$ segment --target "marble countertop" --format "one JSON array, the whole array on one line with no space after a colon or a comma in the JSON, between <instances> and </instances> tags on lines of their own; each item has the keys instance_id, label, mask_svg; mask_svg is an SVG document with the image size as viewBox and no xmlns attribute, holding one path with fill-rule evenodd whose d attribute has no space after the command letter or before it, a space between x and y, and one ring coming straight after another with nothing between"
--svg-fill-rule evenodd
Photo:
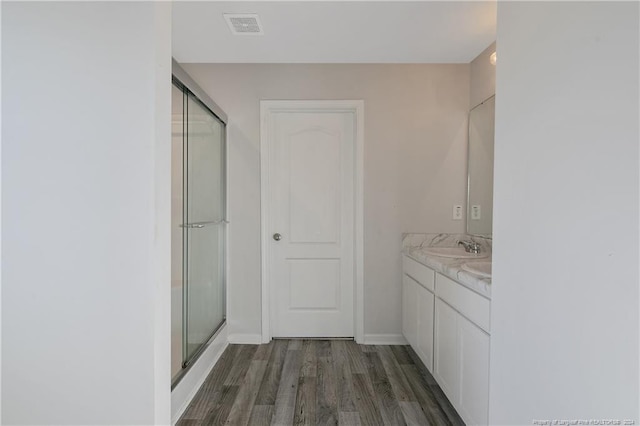
<instances>
[{"instance_id":1,"label":"marble countertop","mask_svg":"<svg viewBox=\"0 0 640 426\"><path fill-rule=\"evenodd\" d=\"M470 259L448 258L430 255L426 254L425 247L419 246L405 246L402 251L403 254L445 276L454 280L473 291L491 300L491 278L484 277L462 269L462 265L465 263L482 262L491 261L491 256L480 259Z\"/></svg>"}]
</instances>

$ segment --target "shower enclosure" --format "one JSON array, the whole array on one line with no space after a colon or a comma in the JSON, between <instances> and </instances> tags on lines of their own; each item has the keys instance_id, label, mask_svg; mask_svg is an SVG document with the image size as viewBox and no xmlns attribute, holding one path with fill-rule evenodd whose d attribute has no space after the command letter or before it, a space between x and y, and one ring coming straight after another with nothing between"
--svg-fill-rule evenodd
<instances>
[{"instance_id":1,"label":"shower enclosure","mask_svg":"<svg viewBox=\"0 0 640 426\"><path fill-rule=\"evenodd\" d=\"M226 177L225 160L226 156L225 119L223 114L212 112L217 109L210 99L187 85L192 82L184 73L182 79L176 75L174 66L172 97L172 379L174 386L189 366L193 363L225 321L225 287Z\"/></svg>"}]
</instances>

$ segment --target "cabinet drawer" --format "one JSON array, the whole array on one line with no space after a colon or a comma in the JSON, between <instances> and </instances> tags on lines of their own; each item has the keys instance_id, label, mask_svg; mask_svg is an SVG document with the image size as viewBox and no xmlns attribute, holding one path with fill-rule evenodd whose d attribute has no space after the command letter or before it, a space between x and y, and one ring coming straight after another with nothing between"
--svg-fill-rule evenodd
<instances>
[{"instance_id":1,"label":"cabinet drawer","mask_svg":"<svg viewBox=\"0 0 640 426\"><path fill-rule=\"evenodd\" d=\"M435 272L431 269L423 265L404 255L403 256L403 272L408 275L416 281L421 285L426 288L432 292L434 292Z\"/></svg>"},{"instance_id":2,"label":"cabinet drawer","mask_svg":"<svg viewBox=\"0 0 640 426\"><path fill-rule=\"evenodd\" d=\"M446 302L479 327L488 333L490 332L490 301L450 279L440 274L436 274L436 295L441 299Z\"/></svg>"}]
</instances>

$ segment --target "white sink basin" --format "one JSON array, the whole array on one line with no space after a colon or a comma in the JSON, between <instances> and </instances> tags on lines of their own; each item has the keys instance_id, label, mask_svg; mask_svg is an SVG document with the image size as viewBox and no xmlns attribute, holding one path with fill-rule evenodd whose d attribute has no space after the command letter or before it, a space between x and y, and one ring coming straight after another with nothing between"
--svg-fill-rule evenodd
<instances>
[{"instance_id":1,"label":"white sink basin","mask_svg":"<svg viewBox=\"0 0 640 426\"><path fill-rule=\"evenodd\" d=\"M479 275L483 277L491 278L492 274L492 262L486 261L481 262L466 263L462 265L462 269L475 274Z\"/></svg>"},{"instance_id":2,"label":"white sink basin","mask_svg":"<svg viewBox=\"0 0 640 426\"><path fill-rule=\"evenodd\" d=\"M423 249L424 252L429 255L449 258L480 259L488 257L488 253L471 253L467 252L461 247L428 247Z\"/></svg>"}]
</instances>

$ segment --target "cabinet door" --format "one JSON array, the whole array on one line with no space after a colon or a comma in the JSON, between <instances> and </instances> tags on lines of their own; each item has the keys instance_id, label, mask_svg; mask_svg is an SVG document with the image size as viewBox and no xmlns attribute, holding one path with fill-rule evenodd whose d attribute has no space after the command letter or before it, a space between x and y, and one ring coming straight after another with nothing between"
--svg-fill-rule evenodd
<instances>
[{"instance_id":1,"label":"cabinet door","mask_svg":"<svg viewBox=\"0 0 640 426\"><path fill-rule=\"evenodd\" d=\"M458 349L460 382L459 410L461 415L467 424L487 425L488 420L489 364L490 336L465 318L459 315L458 320Z\"/></svg>"},{"instance_id":2,"label":"cabinet door","mask_svg":"<svg viewBox=\"0 0 640 426\"><path fill-rule=\"evenodd\" d=\"M403 273L403 301L402 328L403 334L410 345L415 349L417 342L417 290L419 285L410 277Z\"/></svg>"},{"instance_id":3,"label":"cabinet door","mask_svg":"<svg viewBox=\"0 0 640 426\"><path fill-rule=\"evenodd\" d=\"M420 285L417 290L417 315L418 319L417 332L417 342L416 351L419 356L429 371L433 374L433 360L434 326L434 294Z\"/></svg>"},{"instance_id":4,"label":"cabinet door","mask_svg":"<svg viewBox=\"0 0 640 426\"><path fill-rule=\"evenodd\" d=\"M434 377L449 399L456 407L459 395L459 385L458 374L457 325L458 313L437 297L435 300L435 334L434 338L435 342Z\"/></svg>"}]
</instances>

